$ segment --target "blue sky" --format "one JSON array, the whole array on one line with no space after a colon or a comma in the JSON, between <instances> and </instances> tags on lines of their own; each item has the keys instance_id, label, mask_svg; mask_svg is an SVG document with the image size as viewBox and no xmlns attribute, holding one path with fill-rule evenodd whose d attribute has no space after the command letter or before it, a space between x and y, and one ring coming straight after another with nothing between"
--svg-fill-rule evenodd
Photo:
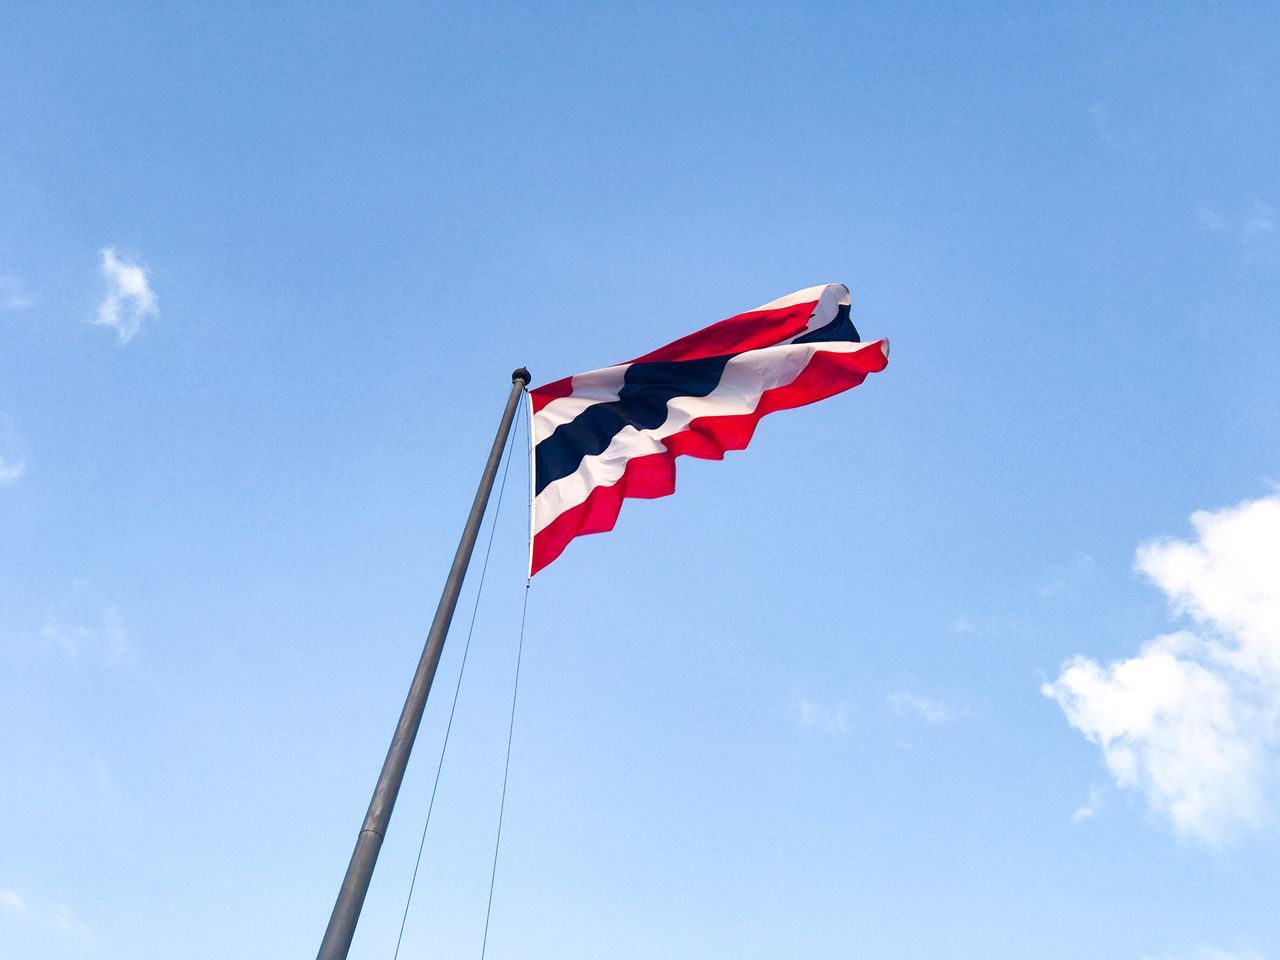
<instances>
[{"instance_id":1,"label":"blue sky","mask_svg":"<svg viewBox=\"0 0 1280 960\"><path fill-rule=\"evenodd\" d=\"M0 33L0 959L307 957L317 946L516 365L543 382L638 354L716 319L819 282L847 282L859 331L893 341L891 367L848 395L766 420L750 450L719 463L683 462L675 498L627 505L614 534L580 540L533 584L489 956L522 958L795 957L1275 960L1280 954L1276 776L1280 769L1280 389L1280 281L1280 16L1263 5L986 5L214 5L10 6ZM508 491L402 957L478 955L500 789L527 529L520 483ZM462 649L455 628L351 956L391 956Z\"/></svg>"}]
</instances>

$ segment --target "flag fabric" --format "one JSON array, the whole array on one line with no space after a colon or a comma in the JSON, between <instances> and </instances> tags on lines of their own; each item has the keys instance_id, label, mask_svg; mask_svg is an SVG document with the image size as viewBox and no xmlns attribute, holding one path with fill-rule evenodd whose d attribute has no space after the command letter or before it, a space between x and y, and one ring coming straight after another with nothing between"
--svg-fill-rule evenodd
<instances>
[{"instance_id":1,"label":"flag fabric","mask_svg":"<svg viewBox=\"0 0 1280 960\"><path fill-rule=\"evenodd\" d=\"M838 283L807 288L710 326L631 361L568 377L530 390L534 471L530 575L554 561L575 537L613 529L624 498L658 498L675 492L675 458L682 455L721 460L726 451L746 448L760 419L768 413L805 405L859 385L868 374L886 368L888 341L861 342L850 317L850 290Z\"/></svg>"}]
</instances>

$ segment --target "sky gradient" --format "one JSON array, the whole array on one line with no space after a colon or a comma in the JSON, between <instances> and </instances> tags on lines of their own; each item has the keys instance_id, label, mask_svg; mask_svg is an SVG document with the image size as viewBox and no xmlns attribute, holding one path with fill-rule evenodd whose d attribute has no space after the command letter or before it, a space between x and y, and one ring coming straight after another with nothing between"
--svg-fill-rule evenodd
<instances>
[{"instance_id":1,"label":"sky gradient","mask_svg":"<svg viewBox=\"0 0 1280 960\"><path fill-rule=\"evenodd\" d=\"M578 541L533 583L488 956L526 960L843 957L883 960L1278 960L1277 775L1280 770L1280 324L1280 14L1263 6L790 4L9 5L0 25L0 960L154 960L312 956L325 925L516 366L540 383L640 354L708 323L811 284L847 283L859 332L893 343L889 368L849 394L765 420L749 450L717 463L682 460L674 498L626 504L615 532ZM516 453L401 957L479 956L502 773L526 549L526 461ZM470 578L351 956L391 957L478 579Z\"/></svg>"}]
</instances>

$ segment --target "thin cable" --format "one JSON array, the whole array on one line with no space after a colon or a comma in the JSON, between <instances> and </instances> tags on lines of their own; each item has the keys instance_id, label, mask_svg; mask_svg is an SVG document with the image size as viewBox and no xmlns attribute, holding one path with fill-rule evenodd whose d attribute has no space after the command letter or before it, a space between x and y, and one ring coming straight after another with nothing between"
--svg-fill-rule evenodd
<instances>
[{"instance_id":1,"label":"thin cable","mask_svg":"<svg viewBox=\"0 0 1280 960\"><path fill-rule=\"evenodd\" d=\"M505 763L497 830L491 873L491 877L482 943L481 960L485 958L493 901L507 791L519 686L531 575L527 576L523 600L511 707Z\"/></svg>"},{"instance_id":2,"label":"thin cable","mask_svg":"<svg viewBox=\"0 0 1280 960\"><path fill-rule=\"evenodd\" d=\"M492 908L506 797L520 675L529 590L531 580L527 578L525 588L513 691L502 791L492 868L481 955L481 960L485 957Z\"/></svg>"},{"instance_id":3,"label":"thin cable","mask_svg":"<svg viewBox=\"0 0 1280 960\"><path fill-rule=\"evenodd\" d=\"M456 710L486 575L509 470L517 431L512 428L506 451L506 461L482 567L459 671L426 816L396 944L392 960L398 960L410 906L425 844L425 840L441 777L442 769Z\"/></svg>"}]
</instances>

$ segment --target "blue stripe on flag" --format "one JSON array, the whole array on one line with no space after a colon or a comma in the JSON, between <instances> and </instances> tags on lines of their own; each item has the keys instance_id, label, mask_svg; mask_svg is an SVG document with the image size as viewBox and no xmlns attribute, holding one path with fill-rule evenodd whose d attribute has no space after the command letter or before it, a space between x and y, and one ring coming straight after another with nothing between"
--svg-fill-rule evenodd
<instances>
[{"instance_id":1,"label":"blue stripe on flag","mask_svg":"<svg viewBox=\"0 0 1280 960\"><path fill-rule=\"evenodd\" d=\"M851 320L849 304L838 306L836 317L828 324L795 338L792 342L796 344L843 341L850 342L861 342L858 333Z\"/></svg>"},{"instance_id":2,"label":"blue stripe on flag","mask_svg":"<svg viewBox=\"0 0 1280 960\"><path fill-rule=\"evenodd\" d=\"M599 403L589 407L572 420L557 427L552 434L538 443L535 452L535 490L539 494L551 483L576 472L584 458L602 454L617 433L628 425L640 430L659 428L668 418L668 403L677 396L705 397L718 385L730 355L685 361L664 361L632 364L626 371L618 400Z\"/></svg>"}]
</instances>

